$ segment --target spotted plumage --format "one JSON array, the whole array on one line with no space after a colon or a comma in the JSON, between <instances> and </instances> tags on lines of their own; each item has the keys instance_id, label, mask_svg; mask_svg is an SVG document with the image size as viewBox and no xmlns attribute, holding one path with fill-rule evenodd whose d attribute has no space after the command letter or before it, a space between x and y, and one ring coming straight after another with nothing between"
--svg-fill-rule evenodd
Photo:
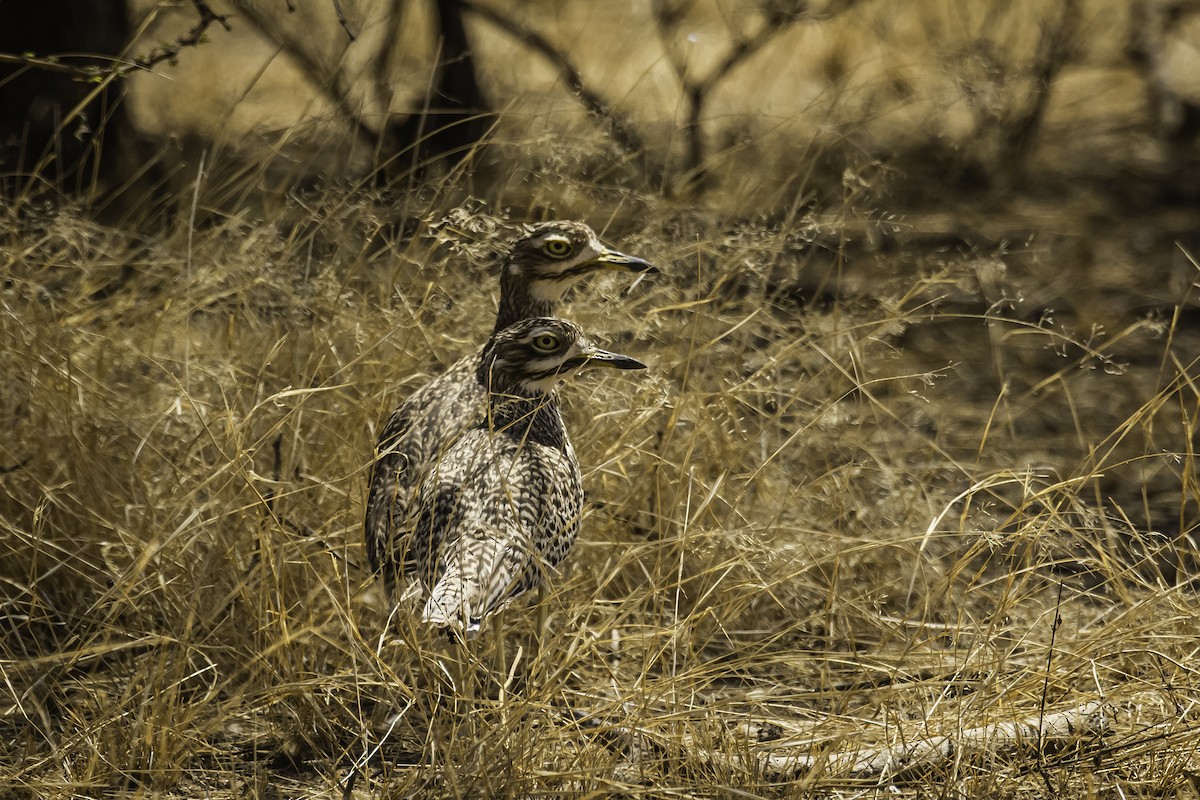
<instances>
[{"instance_id":1,"label":"spotted plumage","mask_svg":"<svg viewBox=\"0 0 1200 800\"><path fill-rule=\"evenodd\" d=\"M477 429L487 414L487 391L478 378L479 353L459 360L445 372L410 396L389 418L380 435L370 481L364 526L368 557L373 570L381 572L389 593L394 593L397 579L416 569L411 558L404 558L417 519L413 511L416 495L430 473L467 431ZM514 242L501 265L499 309L493 336L522 320L553 315L556 305L568 289L590 274L602 270L650 272L655 269L643 260L603 246L589 226L579 222L559 221L532 225Z\"/></svg>"},{"instance_id":2,"label":"spotted plumage","mask_svg":"<svg viewBox=\"0 0 1200 800\"><path fill-rule=\"evenodd\" d=\"M575 324L555 318L536 318L517 323L494 335L476 358L476 380L485 392L486 409L479 420L451 443L424 477L413 498L415 527L404 554L406 572L415 573L429 592L422 614L423 622L469 635L478 630L481 619L541 583L544 573L561 562L576 539L583 505L583 491L578 463L560 414L554 387L560 379L589 365L641 370L645 365L631 358L596 348Z\"/></svg>"}]
</instances>

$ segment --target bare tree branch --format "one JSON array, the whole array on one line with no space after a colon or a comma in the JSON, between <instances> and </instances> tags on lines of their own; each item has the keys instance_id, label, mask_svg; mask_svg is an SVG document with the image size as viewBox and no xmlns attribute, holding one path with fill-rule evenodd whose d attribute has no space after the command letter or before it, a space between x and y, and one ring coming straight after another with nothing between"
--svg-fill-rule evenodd
<instances>
[{"instance_id":1,"label":"bare tree branch","mask_svg":"<svg viewBox=\"0 0 1200 800\"><path fill-rule=\"evenodd\" d=\"M174 43L157 48L147 55L135 58L132 63L132 68L148 70L165 61L174 61L183 49L200 44L206 31L214 22L218 22L227 32L232 30L226 16L214 12L205 0L191 0L199 18L196 24L185 34L177 39Z\"/></svg>"},{"instance_id":2,"label":"bare tree branch","mask_svg":"<svg viewBox=\"0 0 1200 800\"><path fill-rule=\"evenodd\" d=\"M683 186L688 189L703 188L708 182L707 156L703 138L703 120L712 91L737 67L760 50L775 37L796 23L825 21L835 17L855 6L859 0L839 0L831 4L820 14L811 13L805 3L795 7L769 7L764 10L765 20L752 36L735 36L733 46L717 64L702 78L694 79L690 77L686 59L680 59L671 44L677 34L683 15L679 7L672 5L665 0L652 0L652 11L667 57L688 100L688 116L683 128L687 139L686 173Z\"/></svg>"},{"instance_id":3,"label":"bare tree branch","mask_svg":"<svg viewBox=\"0 0 1200 800\"><path fill-rule=\"evenodd\" d=\"M389 43L380 50L374 70L377 100L383 108L379 123L369 122L342 69L316 53L307 38L288 33L272 16L247 0L234 0L237 9L266 37L278 45L302 71L310 84L324 95L353 133L371 145L375 154L376 180L387 181L396 176L401 154L409 154L405 175L412 177L438 158L448 158L456 162L468 157L485 138L491 115L488 102L478 85L475 66L462 22L461 3L457 0L439 0L435 3L442 54L437 58L425 107L411 112L402 124L396 124L390 110L391 91L384 85L393 45ZM388 20L395 24L400 16L398 2L393 2Z\"/></svg>"},{"instance_id":4,"label":"bare tree branch","mask_svg":"<svg viewBox=\"0 0 1200 800\"><path fill-rule=\"evenodd\" d=\"M644 143L625 118L617 112L585 83L579 70L562 52L538 32L507 16L485 5L469 0L462 0L461 4L463 8L485 19L543 56L557 69L563 81L577 96L591 114L606 123L614 140L625 154L635 154L644 151Z\"/></svg>"},{"instance_id":5,"label":"bare tree branch","mask_svg":"<svg viewBox=\"0 0 1200 800\"><path fill-rule=\"evenodd\" d=\"M375 143L380 133L376 131L363 120L362 116L353 106L347 92L342 88L337 70L330 71L309 51L295 42L280 36L277 26L270 24L270 18L259 11L250 3L236 1L236 6L243 16L265 37L283 49L305 75L312 86L320 91L332 104L346 123L366 142Z\"/></svg>"},{"instance_id":6,"label":"bare tree branch","mask_svg":"<svg viewBox=\"0 0 1200 800\"><path fill-rule=\"evenodd\" d=\"M819 768L823 774L877 779L886 784L906 774L942 767L958 759L1007 751L1039 754L1074 743L1098 740L1111 731L1116 708L1099 701L1090 701L1060 712L1040 713L1019 720L993 723L944 735L913 737L895 744L847 751L813 754L811 742L791 748L778 741L760 747L754 743L754 728L772 727L771 720L745 721L740 737L746 744L734 751L710 749L688 735L681 743L694 755L724 769L752 771L774 781L799 779ZM668 748L680 744L680 740L663 738L662 732L636 726L614 725L603 729L626 759L625 767L639 769L644 761L661 759Z\"/></svg>"},{"instance_id":7,"label":"bare tree branch","mask_svg":"<svg viewBox=\"0 0 1200 800\"><path fill-rule=\"evenodd\" d=\"M1042 713L1012 722L1001 722L963 730L955 734L916 739L895 745L849 753L840 753L822 758L804 754L761 753L756 757L757 765L764 773L777 778L793 777L819 765L841 774L888 777L910 770L925 769L950 762L965 751L984 753L1010 749L1043 752L1052 741L1062 742L1102 736L1110 729L1113 710L1098 702L1087 702L1075 708L1053 713Z\"/></svg>"},{"instance_id":8,"label":"bare tree branch","mask_svg":"<svg viewBox=\"0 0 1200 800\"><path fill-rule=\"evenodd\" d=\"M1049 103L1051 85L1067 63L1074 57L1075 43L1079 23L1078 0L1063 0L1060 13L1054 21L1044 22L1036 53L1036 58L1031 70L1031 97L1028 103L1006 121L1000 163L1020 174L1024 168L1037 133L1041 130Z\"/></svg>"},{"instance_id":9,"label":"bare tree branch","mask_svg":"<svg viewBox=\"0 0 1200 800\"><path fill-rule=\"evenodd\" d=\"M351 28L345 14L340 0L331 0L337 18L340 25L347 35L348 39L352 42L357 40L358 36L356 32Z\"/></svg>"},{"instance_id":10,"label":"bare tree branch","mask_svg":"<svg viewBox=\"0 0 1200 800\"><path fill-rule=\"evenodd\" d=\"M187 32L170 44L161 46L130 61L124 61L114 58L105 59L95 56L81 56L93 64L77 65L65 62L57 55L39 56L31 53L17 54L0 53L0 63L11 64L70 75L84 81L99 81L110 75L121 77L138 70L149 70L166 61L174 61L182 50L199 45L208 29L214 23L218 23L228 31L232 29L226 16L213 11L205 0L191 0L199 17L196 24ZM107 61L109 66L105 67L97 65L97 61Z\"/></svg>"}]
</instances>

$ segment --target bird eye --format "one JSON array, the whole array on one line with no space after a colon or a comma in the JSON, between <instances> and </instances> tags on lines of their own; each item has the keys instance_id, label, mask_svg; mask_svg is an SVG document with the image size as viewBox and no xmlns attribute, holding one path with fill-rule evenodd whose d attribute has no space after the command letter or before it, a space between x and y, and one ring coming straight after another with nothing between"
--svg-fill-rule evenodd
<instances>
[{"instance_id":1,"label":"bird eye","mask_svg":"<svg viewBox=\"0 0 1200 800\"><path fill-rule=\"evenodd\" d=\"M551 238L546 241L543 246L543 250L549 255L555 258L564 258L568 256L572 253L574 248L570 241L562 238Z\"/></svg>"},{"instance_id":2,"label":"bird eye","mask_svg":"<svg viewBox=\"0 0 1200 800\"><path fill-rule=\"evenodd\" d=\"M535 350L544 353L552 352L560 348L560 340L558 336L552 333L542 333L533 338L532 343Z\"/></svg>"}]
</instances>

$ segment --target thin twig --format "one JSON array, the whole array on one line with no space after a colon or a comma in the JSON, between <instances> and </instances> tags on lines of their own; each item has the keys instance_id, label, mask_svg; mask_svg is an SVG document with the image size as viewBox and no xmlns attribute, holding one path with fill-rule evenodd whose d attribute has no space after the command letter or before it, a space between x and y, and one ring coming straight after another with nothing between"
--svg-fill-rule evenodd
<instances>
[{"instance_id":1,"label":"thin twig","mask_svg":"<svg viewBox=\"0 0 1200 800\"><path fill-rule=\"evenodd\" d=\"M357 40L358 34L351 28L343 9L340 0L331 0L337 18L340 26L344 30L347 35L348 39L352 42Z\"/></svg>"},{"instance_id":2,"label":"thin twig","mask_svg":"<svg viewBox=\"0 0 1200 800\"><path fill-rule=\"evenodd\" d=\"M268 39L281 47L306 76L311 86L321 92L364 142L374 143L380 134L367 123L356 109L347 91L343 88L337 68L329 69L315 56L293 38L281 35L276 26L271 24L270 17L258 11L253 3L239 2L237 6L243 17Z\"/></svg>"},{"instance_id":3,"label":"thin twig","mask_svg":"<svg viewBox=\"0 0 1200 800\"><path fill-rule=\"evenodd\" d=\"M1037 725L1039 739L1037 745L1038 771L1043 779L1049 796L1054 796L1054 790L1045 763L1042 734L1046 712L1046 704L1057 633L1062 623L1061 608L1064 584L1061 580L1058 586L1057 600L1054 609L1054 616L1046 660L1046 664L1040 701Z\"/></svg>"},{"instance_id":4,"label":"thin twig","mask_svg":"<svg viewBox=\"0 0 1200 800\"><path fill-rule=\"evenodd\" d=\"M206 32L214 22L219 23L228 31L233 30L226 15L218 14L211 9L205 0L192 0L199 18L189 31L168 45L164 45L130 61L124 61L110 56L94 55L83 56L92 64L76 65L61 61L62 56L52 55L39 56L31 53L16 54L0 53L0 64L9 64L68 75L83 81L100 82L110 76L122 77L139 70L150 70L164 61L174 61L183 49L200 45ZM108 66L101 66L105 61Z\"/></svg>"},{"instance_id":5,"label":"thin twig","mask_svg":"<svg viewBox=\"0 0 1200 800\"><path fill-rule=\"evenodd\" d=\"M789 29L791 25L802 21L809 22L828 20L852 7L857 0L840 0L818 15L806 10L772 15L751 37L736 37L733 46L720 62L701 79L694 80L688 77L687 60L676 57L670 41L679 24L679 13L660 0L653 3L653 15L670 64L688 101L688 119L684 126L688 147L686 185L703 187L708 178L708 171L704 164L707 159L704 146L702 125L707 105L713 91L735 68L760 50L777 35Z\"/></svg>"},{"instance_id":6,"label":"thin twig","mask_svg":"<svg viewBox=\"0 0 1200 800\"><path fill-rule=\"evenodd\" d=\"M0 474L8 474L22 469L29 465L33 460L33 456L29 455L18 462L6 466L0 467Z\"/></svg>"},{"instance_id":7,"label":"thin twig","mask_svg":"<svg viewBox=\"0 0 1200 800\"><path fill-rule=\"evenodd\" d=\"M148 70L165 61L174 61L183 49L199 45L208 28L216 21L228 32L232 30L226 15L218 14L211 9L205 0L191 0L199 18L196 24L185 34L175 40L172 44L163 46L133 60L132 68ZM122 69L132 69L123 65Z\"/></svg>"},{"instance_id":8,"label":"thin twig","mask_svg":"<svg viewBox=\"0 0 1200 800\"><path fill-rule=\"evenodd\" d=\"M587 86L579 70L564 53L538 32L507 16L485 5L468 0L460 0L463 8L485 19L543 56L556 68L562 79L577 96L591 114L606 123L616 144L625 154L634 154L644 151L645 145L641 138L630 126L627 120Z\"/></svg>"}]
</instances>

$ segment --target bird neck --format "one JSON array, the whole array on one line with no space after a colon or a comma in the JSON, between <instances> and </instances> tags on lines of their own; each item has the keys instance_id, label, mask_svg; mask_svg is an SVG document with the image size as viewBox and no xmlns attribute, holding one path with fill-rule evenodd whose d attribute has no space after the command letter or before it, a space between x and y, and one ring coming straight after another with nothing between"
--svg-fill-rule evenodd
<instances>
[{"instance_id":1,"label":"bird neck","mask_svg":"<svg viewBox=\"0 0 1200 800\"><path fill-rule=\"evenodd\" d=\"M488 401L487 424L489 429L518 439L560 449L565 446L566 434L556 395L552 392L530 392L503 380L501 376L489 375L481 365L479 378L487 393Z\"/></svg>"},{"instance_id":2,"label":"bird neck","mask_svg":"<svg viewBox=\"0 0 1200 800\"><path fill-rule=\"evenodd\" d=\"M528 280L524 276L516 275L511 271L509 263L505 261L502 270L499 308L493 333L497 333L515 323L529 318L554 316L556 301L536 297Z\"/></svg>"}]
</instances>

